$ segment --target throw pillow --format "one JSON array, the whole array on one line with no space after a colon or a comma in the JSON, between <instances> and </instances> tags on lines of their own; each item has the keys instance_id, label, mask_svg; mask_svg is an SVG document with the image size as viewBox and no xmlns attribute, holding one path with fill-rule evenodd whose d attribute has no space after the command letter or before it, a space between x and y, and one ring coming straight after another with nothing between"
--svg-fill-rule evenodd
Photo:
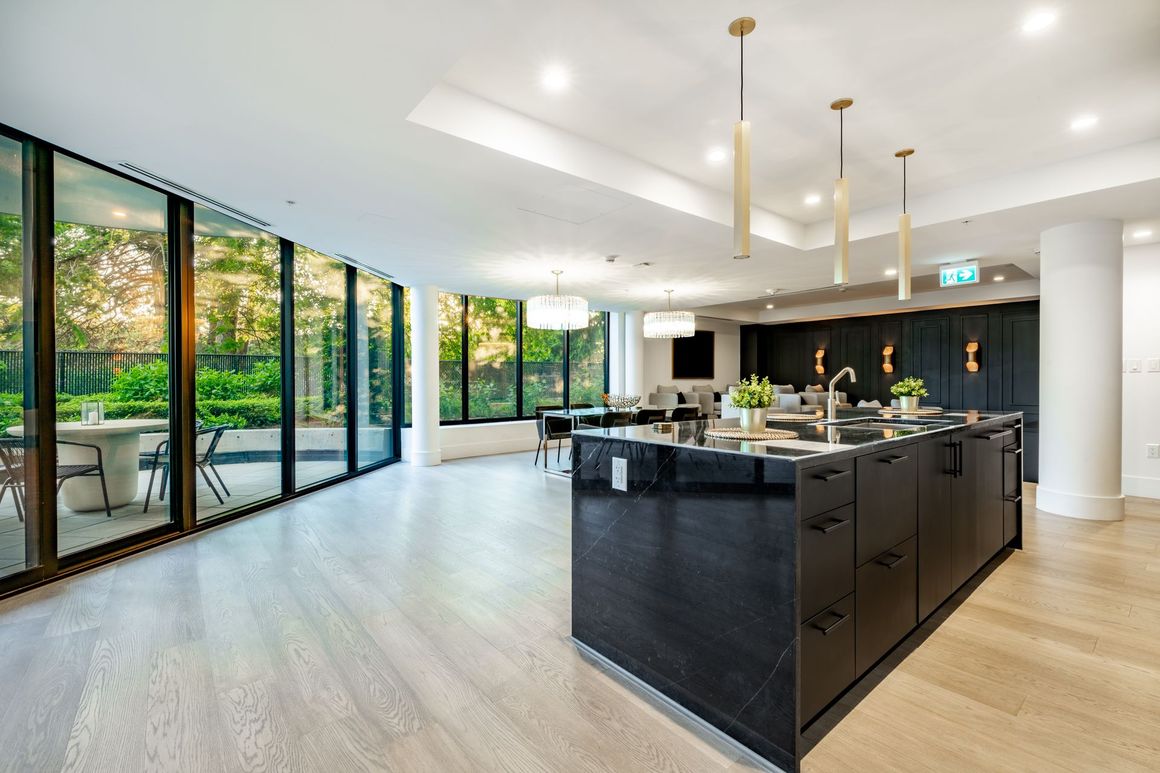
<instances>
[{"instance_id":1,"label":"throw pillow","mask_svg":"<svg viewBox=\"0 0 1160 773\"><path fill-rule=\"evenodd\" d=\"M819 384L817 385L811 385L806 387L806 391L815 392L819 393L825 391L824 387Z\"/></svg>"},{"instance_id":2,"label":"throw pillow","mask_svg":"<svg viewBox=\"0 0 1160 773\"><path fill-rule=\"evenodd\" d=\"M878 408L882 407L880 402L877 399L872 401L860 400L857 407L869 407Z\"/></svg>"},{"instance_id":3,"label":"throw pillow","mask_svg":"<svg viewBox=\"0 0 1160 773\"><path fill-rule=\"evenodd\" d=\"M787 384L785 385L773 385L773 389L775 394L795 394L792 384Z\"/></svg>"},{"instance_id":4,"label":"throw pillow","mask_svg":"<svg viewBox=\"0 0 1160 773\"><path fill-rule=\"evenodd\" d=\"M678 404L685 404L689 402L686 398L685 393L677 391L677 398Z\"/></svg>"},{"instance_id":5,"label":"throw pillow","mask_svg":"<svg viewBox=\"0 0 1160 773\"><path fill-rule=\"evenodd\" d=\"M673 385L658 385L657 390L658 393L669 394L679 394L679 390L677 386Z\"/></svg>"},{"instance_id":6,"label":"throw pillow","mask_svg":"<svg viewBox=\"0 0 1160 773\"><path fill-rule=\"evenodd\" d=\"M714 397L714 402L718 403L722 401L721 393L719 392L715 392L713 393Z\"/></svg>"}]
</instances>

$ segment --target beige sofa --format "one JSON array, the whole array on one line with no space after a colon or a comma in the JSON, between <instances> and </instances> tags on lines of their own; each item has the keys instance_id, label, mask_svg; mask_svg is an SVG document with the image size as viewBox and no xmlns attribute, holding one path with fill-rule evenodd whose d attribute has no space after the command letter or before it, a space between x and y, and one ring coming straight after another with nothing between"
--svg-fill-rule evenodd
<instances>
[{"instance_id":1,"label":"beige sofa","mask_svg":"<svg viewBox=\"0 0 1160 773\"><path fill-rule=\"evenodd\" d=\"M641 407L646 408L669 410L679 407L696 407L701 415L712 414L712 393L708 393L708 411L705 407L704 395L700 393L684 392L675 385L658 385L655 392L649 394L647 403ZM679 398L682 393L687 400L681 403Z\"/></svg>"}]
</instances>

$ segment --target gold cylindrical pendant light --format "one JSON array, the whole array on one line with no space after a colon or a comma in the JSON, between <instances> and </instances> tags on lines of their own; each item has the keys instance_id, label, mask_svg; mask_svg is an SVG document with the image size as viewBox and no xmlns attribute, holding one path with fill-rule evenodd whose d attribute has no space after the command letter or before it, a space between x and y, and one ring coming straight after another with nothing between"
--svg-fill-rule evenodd
<instances>
[{"instance_id":1,"label":"gold cylindrical pendant light","mask_svg":"<svg viewBox=\"0 0 1160 773\"><path fill-rule=\"evenodd\" d=\"M849 194L848 181L844 176L844 110L854 104L851 98L841 98L831 103L830 108L839 112L840 128L839 153L839 177L835 180L834 201L834 231L835 235L834 278L834 285L845 285L849 283Z\"/></svg>"},{"instance_id":2,"label":"gold cylindrical pendant light","mask_svg":"<svg viewBox=\"0 0 1160 773\"><path fill-rule=\"evenodd\" d=\"M906 159L915 152L911 147L896 151L895 156L903 160L903 184L902 213L899 217L899 228L898 276L898 300L911 300L911 219L906 207Z\"/></svg>"},{"instance_id":3,"label":"gold cylindrical pendant light","mask_svg":"<svg viewBox=\"0 0 1160 773\"><path fill-rule=\"evenodd\" d=\"M740 120L734 124L734 237L733 258L739 260L749 259L750 254L750 123L744 119L744 37L754 30L756 21L749 17L741 17L731 22L728 29L730 34L740 39Z\"/></svg>"}]
</instances>

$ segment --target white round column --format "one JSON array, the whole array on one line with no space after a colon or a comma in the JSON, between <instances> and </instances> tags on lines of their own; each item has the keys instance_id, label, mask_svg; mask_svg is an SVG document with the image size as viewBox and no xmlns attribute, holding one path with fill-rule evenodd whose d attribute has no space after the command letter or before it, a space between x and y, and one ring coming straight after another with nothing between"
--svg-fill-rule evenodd
<instances>
[{"instance_id":1,"label":"white round column","mask_svg":"<svg viewBox=\"0 0 1160 773\"><path fill-rule=\"evenodd\" d=\"M1096 220L1056 227L1041 233L1040 264L1040 471L1036 509L1064 516L1096 520L1121 520L1125 514L1122 490L1122 449L1123 223L1117 220Z\"/></svg>"},{"instance_id":2,"label":"white round column","mask_svg":"<svg viewBox=\"0 0 1160 773\"><path fill-rule=\"evenodd\" d=\"M609 349L608 353L609 367L609 381L608 388L610 394L625 394L624 321L624 313L612 311L609 315Z\"/></svg>"},{"instance_id":3,"label":"white round column","mask_svg":"<svg viewBox=\"0 0 1160 773\"><path fill-rule=\"evenodd\" d=\"M412 420L410 462L417 466L431 466L442 463L439 436L439 363L438 340L438 288L433 285L411 287L410 295L412 378Z\"/></svg>"},{"instance_id":4,"label":"white round column","mask_svg":"<svg viewBox=\"0 0 1160 773\"><path fill-rule=\"evenodd\" d=\"M648 393L644 384L644 348L643 319L644 313L639 311L632 311L624 314L624 389L627 394L638 395L642 396L642 404L648 401Z\"/></svg>"}]
</instances>

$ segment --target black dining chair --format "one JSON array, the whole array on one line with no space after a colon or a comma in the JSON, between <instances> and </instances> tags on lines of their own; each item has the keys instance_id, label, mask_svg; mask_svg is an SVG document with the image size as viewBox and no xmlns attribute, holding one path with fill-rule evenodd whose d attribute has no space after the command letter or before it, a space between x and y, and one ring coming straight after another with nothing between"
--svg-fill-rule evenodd
<instances>
[{"instance_id":1,"label":"black dining chair","mask_svg":"<svg viewBox=\"0 0 1160 773\"><path fill-rule=\"evenodd\" d=\"M545 459L544 466L547 467L548 445L552 439L558 441L557 455L559 463L563 439L571 439L572 419L565 417L546 417L544 412L562 410L563 405L545 405L535 407L536 425L539 438L536 455L533 464L538 466L538 458L542 449Z\"/></svg>"},{"instance_id":2,"label":"black dining chair","mask_svg":"<svg viewBox=\"0 0 1160 773\"><path fill-rule=\"evenodd\" d=\"M664 420L665 412L663 409L641 409L635 413L633 418L636 425L645 425L655 423Z\"/></svg>"},{"instance_id":3,"label":"black dining chair","mask_svg":"<svg viewBox=\"0 0 1160 773\"><path fill-rule=\"evenodd\" d=\"M672 410L671 421L676 422L689 421L696 420L699 416L699 408L695 407L677 407Z\"/></svg>"},{"instance_id":4,"label":"black dining chair","mask_svg":"<svg viewBox=\"0 0 1160 773\"><path fill-rule=\"evenodd\" d=\"M0 488L0 502L9 490L11 490L19 520L24 522L25 498L25 447L23 438L1 438L0 443L0 465L4 467L5 479ZM69 441L58 440L56 444L90 449L95 452L95 463L86 463L61 465L58 460L55 471L56 489L58 495L65 481L80 477L99 477L107 517L111 517L111 513L103 464L103 452L99 446Z\"/></svg>"},{"instance_id":5,"label":"black dining chair","mask_svg":"<svg viewBox=\"0 0 1160 773\"><path fill-rule=\"evenodd\" d=\"M205 428L199 426L196 432L197 441L208 437L204 450L196 451L193 462L221 505L225 501L207 473L207 469L213 473L226 496L232 496L213 462L217 447L228 425L219 425ZM153 484L158 468L162 469L158 501L163 501L168 481L170 465L169 439L160 442L153 452L142 455L152 464L143 512L148 511Z\"/></svg>"},{"instance_id":6,"label":"black dining chair","mask_svg":"<svg viewBox=\"0 0 1160 773\"><path fill-rule=\"evenodd\" d=\"M600 428L612 428L629 426L632 419L632 414L625 412L609 412L600 416L599 425Z\"/></svg>"}]
</instances>

